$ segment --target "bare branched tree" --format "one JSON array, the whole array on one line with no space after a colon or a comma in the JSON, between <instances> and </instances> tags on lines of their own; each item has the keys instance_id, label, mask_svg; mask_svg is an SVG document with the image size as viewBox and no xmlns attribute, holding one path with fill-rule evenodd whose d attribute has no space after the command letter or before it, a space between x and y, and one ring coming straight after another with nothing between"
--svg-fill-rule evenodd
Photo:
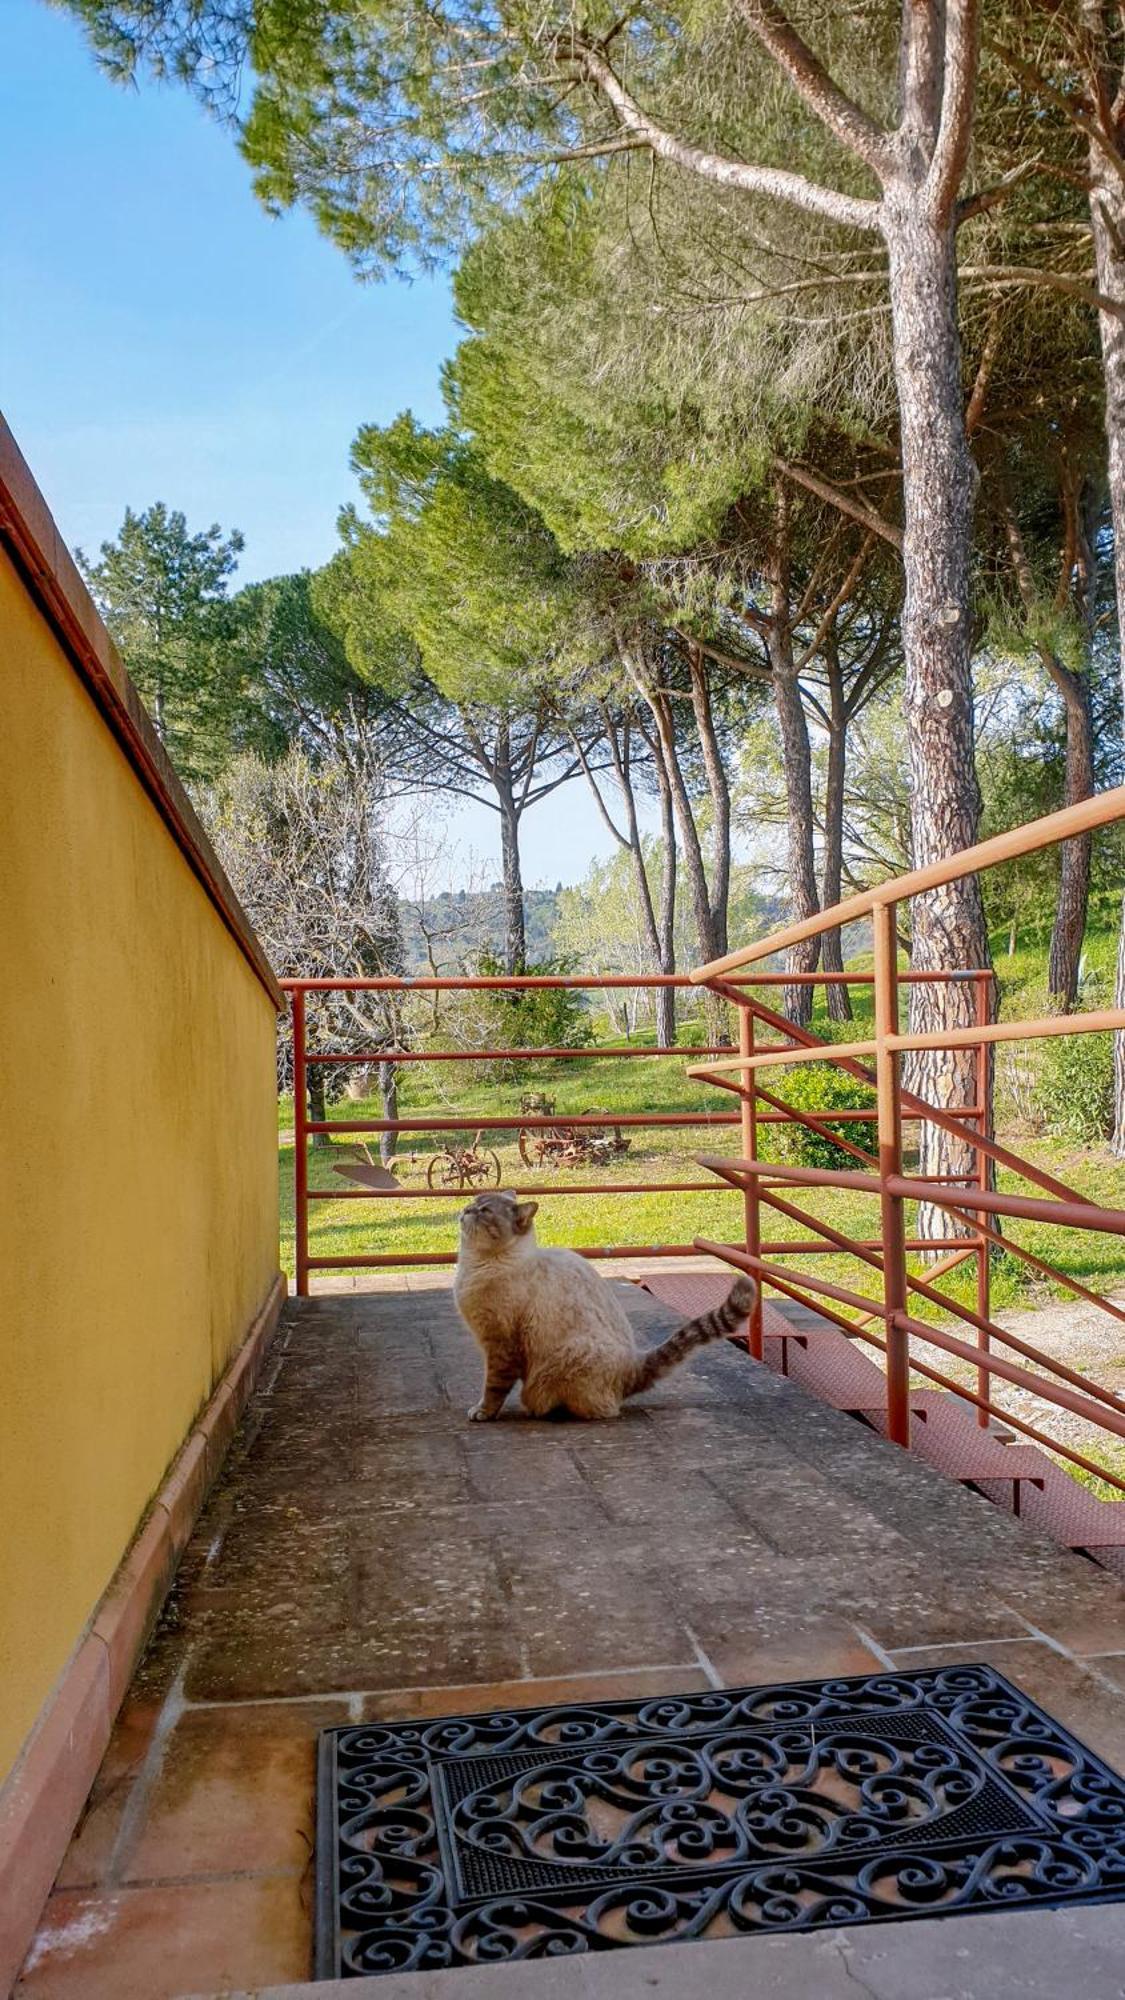
<instances>
[{"instance_id":1,"label":"bare branched tree","mask_svg":"<svg viewBox=\"0 0 1125 2000\"><path fill-rule=\"evenodd\" d=\"M384 796L371 765L347 765L332 757L315 764L295 748L271 766L250 755L238 758L203 798L205 818L220 859L279 976L328 979L397 976L403 971L399 914L383 848ZM388 1053L401 1046L405 1027L401 997L394 993L327 993L310 1000L307 1029L310 1054L370 1052L378 1068L386 1117L396 1116L396 1071ZM314 1061L309 1064L309 1113L314 1122L324 1123L330 1098L343 1088L343 1069ZM292 1084L292 1039L283 1033L279 1056L281 1085ZM383 1160L393 1159L392 1135L384 1135ZM313 1143L329 1144L327 1134L316 1134Z\"/></svg>"}]
</instances>

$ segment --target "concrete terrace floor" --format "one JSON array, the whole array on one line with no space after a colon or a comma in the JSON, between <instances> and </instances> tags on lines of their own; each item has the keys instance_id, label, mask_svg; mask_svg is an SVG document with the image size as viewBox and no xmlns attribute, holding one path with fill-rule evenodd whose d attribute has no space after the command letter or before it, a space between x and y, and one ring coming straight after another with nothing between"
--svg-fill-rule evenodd
<instances>
[{"instance_id":1,"label":"concrete terrace floor","mask_svg":"<svg viewBox=\"0 0 1125 2000\"><path fill-rule=\"evenodd\" d=\"M441 1276L289 1303L260 1389L186 1554L171 1598L136 1678L16 1991L22 2000L151 2000L306 1980L311 1962L314 1737L326 1724L679 1690L976 1659L994 1664L1121 1770L1125 1770L1125 1590L1113 1579L728 1347L708 1350L609 1426L532 1423L515 1409L495 1426L469 1426L464 1412L478 1394L479 1362ZM622 1290L644 1339L661 1338L674 1318L636 1287Z\"/></svg>"}]
</instances>

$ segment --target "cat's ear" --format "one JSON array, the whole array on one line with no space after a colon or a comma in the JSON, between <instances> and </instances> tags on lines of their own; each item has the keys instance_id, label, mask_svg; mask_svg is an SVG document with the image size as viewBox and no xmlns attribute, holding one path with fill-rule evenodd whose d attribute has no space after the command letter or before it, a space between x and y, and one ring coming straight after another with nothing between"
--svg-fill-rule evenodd
<instances>
[{"instance_id":1,"label":"cat's ear","mask_svg":"<svg viewBox=\"0 0 1125 2000\"><path fill-rule=\"evenodd\" d=\"M517 1202L515 1218L516 1228L521 1233L525 1232L530 1228L539 1205L537 1201Z\"/></svg>"}]
</instances>

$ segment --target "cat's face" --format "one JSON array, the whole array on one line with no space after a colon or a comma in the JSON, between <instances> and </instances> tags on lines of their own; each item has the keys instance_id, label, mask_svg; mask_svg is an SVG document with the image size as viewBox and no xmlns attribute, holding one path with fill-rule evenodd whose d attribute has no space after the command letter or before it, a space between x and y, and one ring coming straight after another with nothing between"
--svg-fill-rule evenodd
<instances>
[{"instance_id":1,"label":"cat's face","mask_svg":"<svg viewBox=\"0 0 1125 2000\"><path fill-rule=\"evenodd\" d=\"M460 1220L462 1240L481 1249L495 1250L529 1234L539 1204L533 1201L523 1202L512 1192L489 1192L477 1196L463 1211Z\"/></svg>"}]
</instances>

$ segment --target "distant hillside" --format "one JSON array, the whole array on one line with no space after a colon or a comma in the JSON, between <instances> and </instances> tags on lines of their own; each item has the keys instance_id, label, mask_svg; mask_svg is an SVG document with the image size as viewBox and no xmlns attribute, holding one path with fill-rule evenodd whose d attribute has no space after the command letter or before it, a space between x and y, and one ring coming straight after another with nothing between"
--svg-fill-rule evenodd
<instances>
[{"instance_id":1,"label":"distant hillside","mask_svg":"<svg viewBox=\"0 0 1125 2000\"><path fill-rule=\"evenodd\" d=\"M504 907L499 883L485 892L447 891L420 906L404 902L400 906L407 974L413 976L424 975L429 969L426 935L432 940L433 959L442 971L451 973L471 968L483 951L502 958L504 942ZM553 955L552 935L557 916L558 890L525 890L524 903L528 958L538 962Z\"/></svg>"},{"instance_id":2,"label":"distant hillside","mask_svg":"<svg viewBox=\"0 0 1125 2000\"><path fill-rule=\"evenodd\" d=\"M445 975L472 970L482 953L503 957L505 925L501 885L497 883L485 891L446 891L422 904L400 902L407 976L425 975L430 969L426 945L426 933L432 939L433 960ZM560 884L554 890L526 889L524 899L528 959L536 963L558 955L554 934L559 915ZM731 948L785 924L788 912L784 899L755 892L732 897ZM867 939L861 925L845 930L845 951L863 949ZM692 946L680 939L680 949L687 952L685 963L692 962ZM772 961L759 969L775 969ZM736 869L735 889L740 871Z\"/></svg>"}]
</instances>

